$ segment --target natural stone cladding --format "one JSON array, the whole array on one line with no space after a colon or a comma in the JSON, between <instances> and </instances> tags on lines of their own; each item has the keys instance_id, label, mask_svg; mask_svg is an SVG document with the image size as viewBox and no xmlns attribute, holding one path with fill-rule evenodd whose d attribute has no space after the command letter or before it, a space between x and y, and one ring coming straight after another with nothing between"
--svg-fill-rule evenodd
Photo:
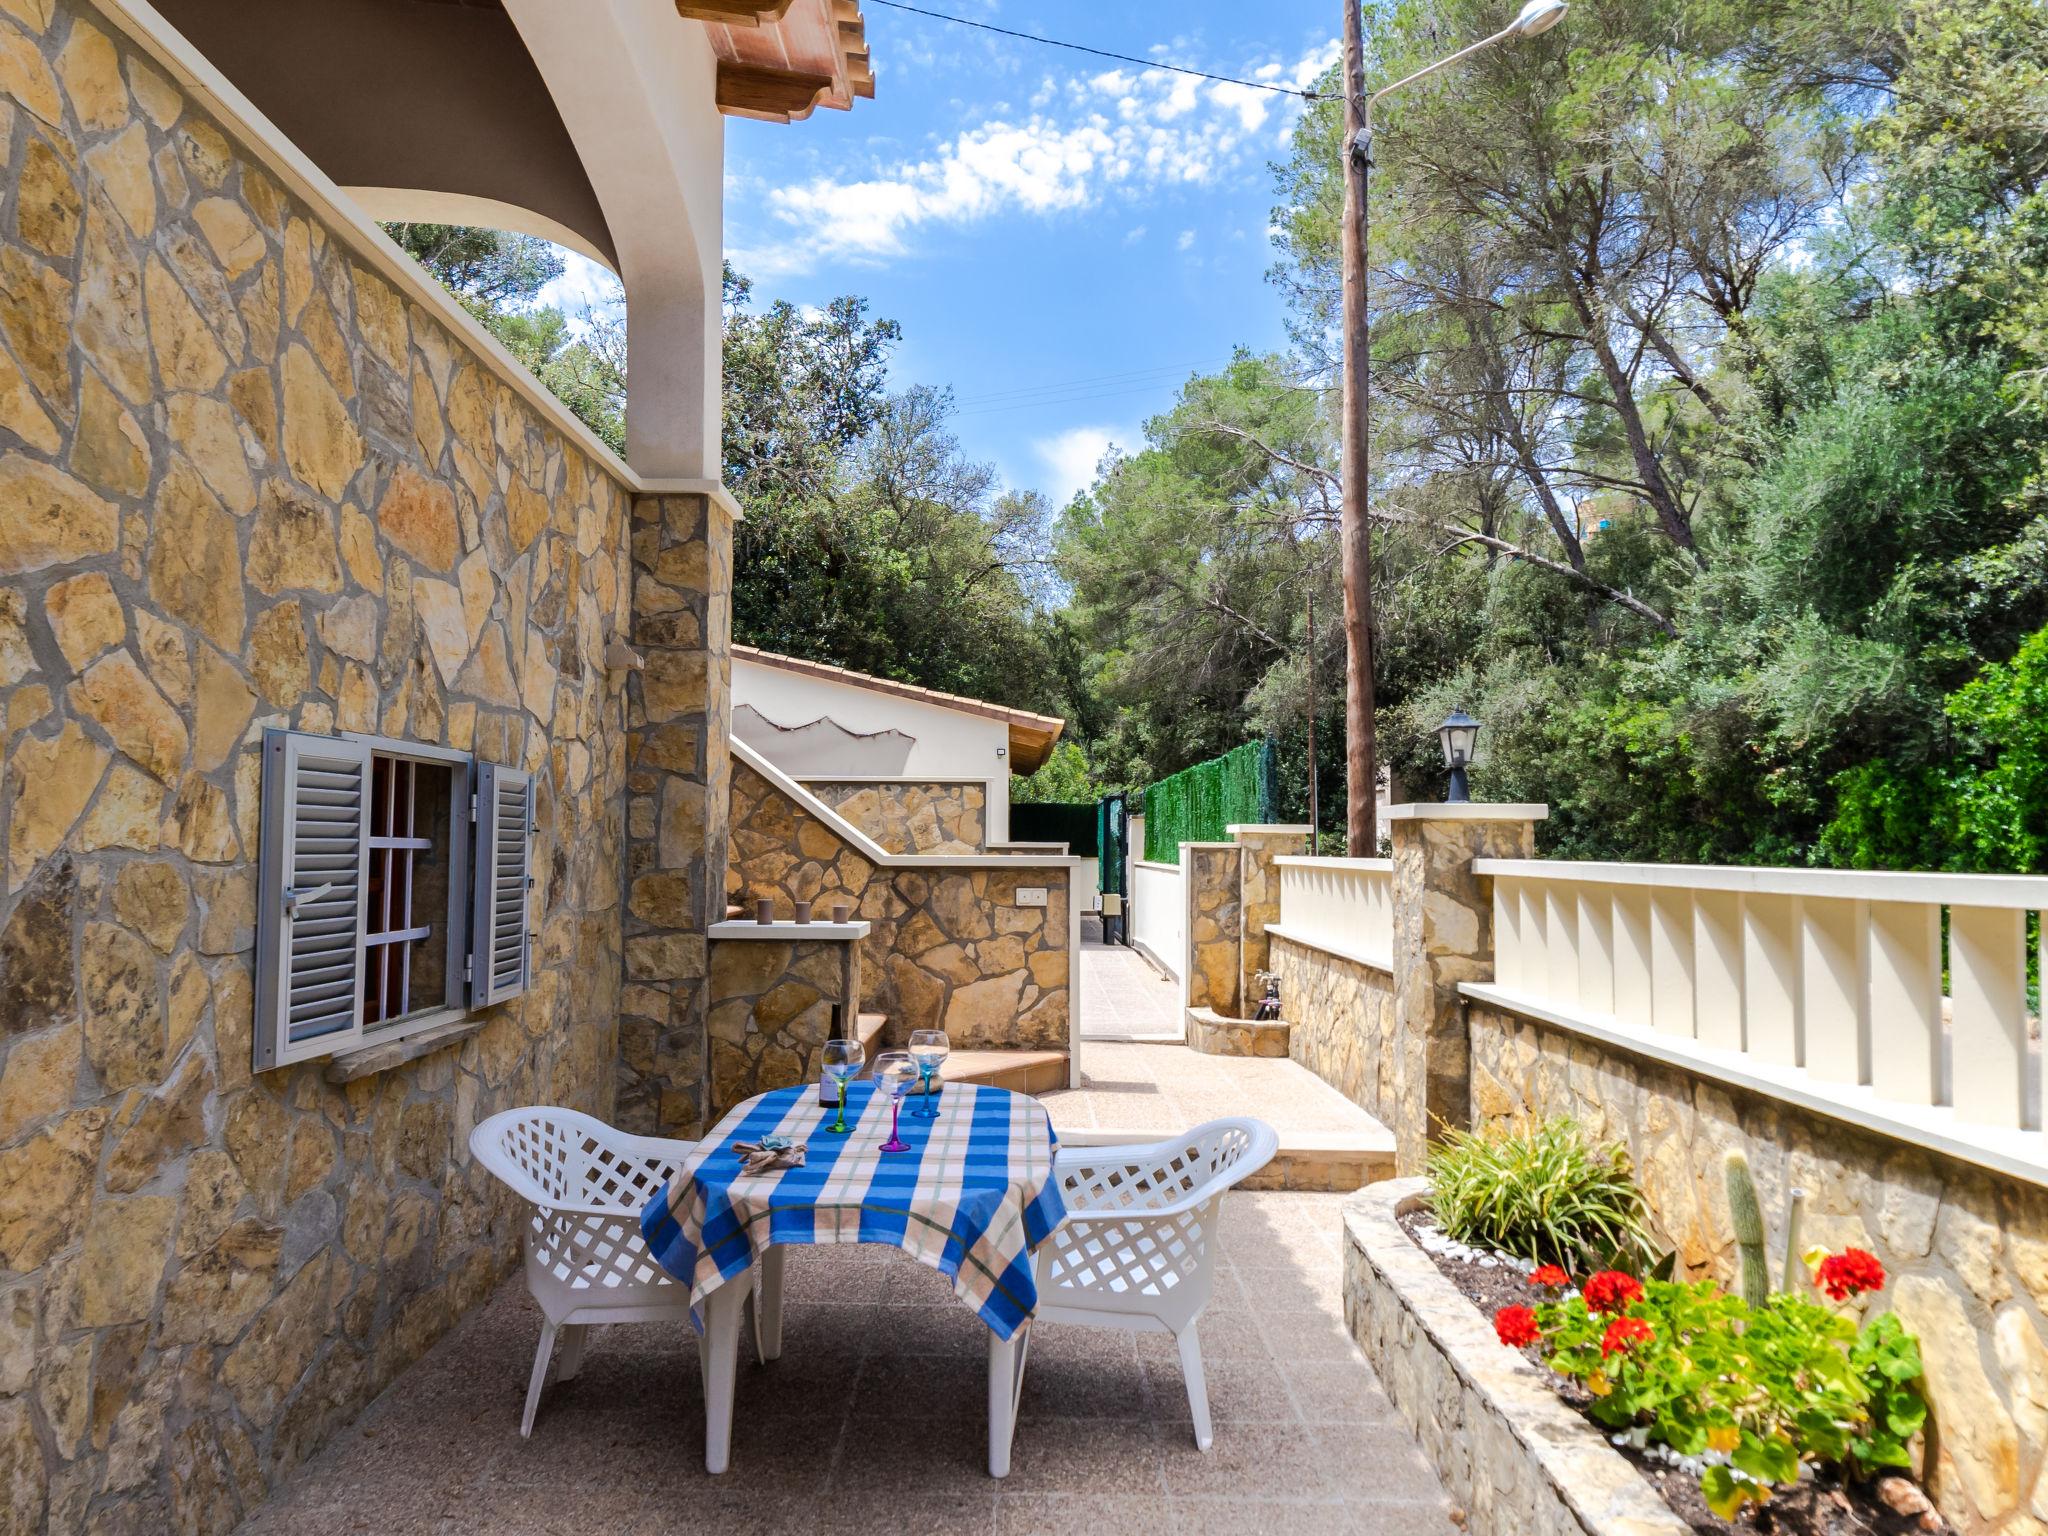
<instances>
[{"instance_id":1,"label":"natural stone cladding","mask_svg":"<svg viewBox=\"0 0 2048 1536\"><path fill-rule=\"evenodd\" d=\"M1210 1055L1285 1059L1289 1054L1289 1025L1283 1021L1258 1021L1220 1016L1212 1009L1204 1007L1185 1009L1186 1042L1190 1048Z\"/></svg>"},{"instance_id":2,"label":"natural stone cladding","mask_svg":"<svg viewBox=\"0 0 2048 1536\"><path fill-rule=\"evenodd\" d=\"M827 915L834 901L845 901L873 925L862 954L863 1009L888 1014L890 1043L902 1043L913 1028L944 1027L957 1048L1069 1049L1069 870L1065 865L1041 866L1020 855L989 855L986 867L879 868L822 819L743 762L733 764L728 892L748 908L761 896L774 900L776 917L791 917L795 900L812 901L816 915ZM1018 906L1017 891L1029 885L1047 889L1046 907Z\"/></svg>"},{"instance_id":3,"label":"natural stone cladding","mask_svg":"<svg viewBox=\"0 0 2048 1536\"><path fill-rule=\"evenodd\" d=\"M889 783L805 780L805 788L882 847L897 854L951 854L984 852L987 848L985 784L973 782Z\"/></svg>"},{"instance_id":4,"label":"natural stone cladding","mask_svg":"<svg viewBox=\"0 0 2048 1536\"><path fill-rule=\"evenodd\" d=\"M1208 1007L1223 1017L1239 1017L1242 950L1241 920L1240 851L1237 844L1181 844L1182 859L1186 867L1188 958L1186 985L1188 1007Z\"/></svg>"},{"instance_id":5,"label":"natural stone cladding","mask_svg":"<svg viewBox=\"0 0 2048 1536\"><path fill-rule=\"evenodd\" d=\"M627 908L617 1106L618 1123L634 1133L695 1137L707 1127L706 927L722 915L730 768L730 600L733 544L731 516L703 495L642 497L632 509L633 635L645 664L628 684Z\"/></svg>"},{"instance_id":6,"label":"natural stone cladding","mask_svg":"<svg viewBox=\"0 0 2048 1536\"><path fill-rule=\"evenodd\" d=\"M1408 1095L1403 1055L1396 1047L1397 1031L1391 975L1385 970L1343 957L1278 934L1271 937L1271 964L1280 976L1285 1016L1289 1024L1288 1055L1391 1128L1403 1122Z\"/></svg>"},{"instance_id":7,"label":"natural stone cladding","mask_svg":"<svg viewBox=\"0 0 2048 1536\"><path fill-rule=\"evenodd\" d=\"M710 1115L715 1118L754 1094L820 1078L819 1049L832 1035L835 1008L845 1004L849 940L782 940L724 939L713 944L709 969Z\"/></svg>"},{"instance_id":8,"label":"natural stone cladding","mask_svg":"<svg viewBox=\"0 0 2048 1536\"><path fill-rule=\"evenodd\" d=\"M1605 1442L1599 1430L1562 1402L1539 1368L1498 1342L1488 1321L1408 1238L1395 1217L1421 1203L1426 1187L1419 1178L1378 1182L1347 1203L1344 1218L1344 1301L1347 1324L1404 1422L1414 1431L1451 1495L1465 1511L1464 1527L1476 1536L1685 1536L1689 1530L1635 1468Z\"/></svg>"},{"instance_id":9,"label":"natural stone cladding","mask_svg":"<svg viewBox=\"0 0 2048 1536\"><path fill-rule=\"evenodd\" d=\"M1783 1235L1788 1190L1806 1191L1801 1243L1874 1252L1893 1279L1872 1303L1891 1306L1920 1340L1933 1419L1931 1489L1944 1514L1963 1532L2040 1531L2048 1520L2048 1397L2048 1190L1588 1040L1583 1036L1474 1002L1469 1008L1474 1122L1571 1115L1594 1136L1625 1141L1657 1224L1687 1273L1731 1280L1735 1258L1722 1169L1727 1151L1742 1149L1750 1160L1770 1233Z\"/></svg>"},{"instance_id":10,"label":"natural stone cladding","mask_svg":"<svg viewBox=\"0 0 2048 1536\"><path fill-rule=\"evenodd\" d=\"M0 1477L10 1532L222 1532L491 1288L516 1258L520 1212L466 1152L471 1125L500 1107L541 1101L609 1113L619 1000L624 720L601 657L628 607L625 492L440 323L373 272L100 15L74 0L0 5L0 707L6 755L0 804ZM261 730L366 731L454 747L534 772L535 980L458 1045L338 1087L317 1062L252 1077L251 1028Z\"/></svg>"}]
</instances>

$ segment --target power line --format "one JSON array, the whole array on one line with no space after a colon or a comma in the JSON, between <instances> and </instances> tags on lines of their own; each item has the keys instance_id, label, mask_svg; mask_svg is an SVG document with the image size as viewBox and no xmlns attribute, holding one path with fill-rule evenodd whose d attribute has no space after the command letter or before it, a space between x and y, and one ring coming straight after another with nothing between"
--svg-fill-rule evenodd
<instances>
[{"instance_id":1,"label":"power line","mask_svg":"<svg viewBox=\"0 0 2048 1536\"><path fill-rule=\"evenodd\" d=\"M1002 35L1011 38L1082 53L1115 61L1221 83L1297 97L1310 102L1331 99L1311 90L1214 74L1199 70L1122 54L1082 44L1040 36L958 16L929 10L897 0L869 0L870 3L928 18Z\"/></svg>"}]
</instances>

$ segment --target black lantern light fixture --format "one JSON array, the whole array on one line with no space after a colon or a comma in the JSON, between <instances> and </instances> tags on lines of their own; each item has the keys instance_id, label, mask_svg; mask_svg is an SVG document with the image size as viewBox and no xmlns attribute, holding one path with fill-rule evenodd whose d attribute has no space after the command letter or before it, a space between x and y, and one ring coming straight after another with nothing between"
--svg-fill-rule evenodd
<instances>
[{"instance_id":1,"label":"black lantern light fixture","mask_svg":"<svg viewBox=\"0 0 2048 1536\"><path fill-rule=\"evenodd\" d=\"M1448 803L1462 803L1470 800L1466 773L1473 757L1480 722L1459 710L1455 710L1439 725L1438 732L1446 764L1449 770Z\"/></svg>"}]
</instances>

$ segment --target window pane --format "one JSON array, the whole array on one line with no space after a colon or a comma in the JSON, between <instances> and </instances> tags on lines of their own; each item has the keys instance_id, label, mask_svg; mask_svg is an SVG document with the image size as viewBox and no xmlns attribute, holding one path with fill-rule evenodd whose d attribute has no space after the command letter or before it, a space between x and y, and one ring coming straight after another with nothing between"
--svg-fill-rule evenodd
<instances>
[{"instance_id":1,"label":"window pane","mask_svg":"<svg viewBox=\"0 0 2048 1536\"><path fill-rule=\"evenodd\" d=\"M381 755L374 758L370 845L371 872L364 1021L366 1029L445 1007L448 963L446 923L453 774L451 766Z\"/></svg>"}]
</instances>

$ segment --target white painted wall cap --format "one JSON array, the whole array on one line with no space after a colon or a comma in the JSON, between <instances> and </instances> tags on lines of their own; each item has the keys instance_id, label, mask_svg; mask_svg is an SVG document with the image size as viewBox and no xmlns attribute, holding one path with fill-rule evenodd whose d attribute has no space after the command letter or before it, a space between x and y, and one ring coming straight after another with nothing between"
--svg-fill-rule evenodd
<instances>
[{"instance_id":1,"label":"white painted wall cap","mask_svg":"<svg viewBox=\"0 0 2048 1536\"><path fill-rule=\"evenodd\" d=\"M1405 803L1386 807L1382 816L1389 821L1540 821L1548 818L1548 806L1543 804L1507 803L1448 802L1444 803Z\"/></svg>"}]
</instances>

